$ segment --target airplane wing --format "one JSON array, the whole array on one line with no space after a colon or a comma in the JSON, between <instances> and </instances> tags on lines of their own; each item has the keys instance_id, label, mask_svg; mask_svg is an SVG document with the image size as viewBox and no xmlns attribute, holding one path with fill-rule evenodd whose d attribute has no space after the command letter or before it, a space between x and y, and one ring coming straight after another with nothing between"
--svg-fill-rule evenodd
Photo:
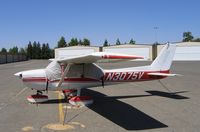
<instances>
[{"instance_id":1,"label":"airplane wing","mask_svg":"<svg viewBox=\"0 0 200 132\"><path fill-rule=\"evenodd\" d=\"M182 76L180 74L176 74L164 73L148 73L148 75L155 76L165 76L169 77L172 76L170 77L175 76Z\"/></svg>"},{"instance_id":2,"label":"airplane wing","mask_svg":"<svg viewBox=\"0 0 200 132\"><path fill-rule=\"evenodd\" d=\"M61 86L63 82L64 78L68 73L70 68L73 64L90 63L94 63L99 61L108 59L121 60L128 60L139 59L143 59L143 57L141 56L130 55L122 54L110 53L100 52L97 52L89 54L85 55L82 55L70 57L63 58L61 59L53 59L49 60L52 61L46 68L46 72L49 80L54 80L58 79L60 80L57 86L57 88ZM61 76L61 73L57 70L55 70L60 68L60 66L58 66L58 63L61 63L68 66L65 69L63 74Z\"/></svg>"},{"instance_id":3,"label":"airplane wing","mask_svg":"<svg viewBox=\"0 0 200 132\"><path fill-rule=\"evenodd\" d=\"M70 57L68 57L61 59L55 59L58 61L56 62L68 64L71 63L77 64L78 63L88 63L103 62L103 60L109 60L107 59L116 60L129 60L138 59L142 59L145 57L133 55L122 54L114 53L99 52L95 52L95 53L88 54L86 55L82 55Z\"/></svg>"}]
</instances>

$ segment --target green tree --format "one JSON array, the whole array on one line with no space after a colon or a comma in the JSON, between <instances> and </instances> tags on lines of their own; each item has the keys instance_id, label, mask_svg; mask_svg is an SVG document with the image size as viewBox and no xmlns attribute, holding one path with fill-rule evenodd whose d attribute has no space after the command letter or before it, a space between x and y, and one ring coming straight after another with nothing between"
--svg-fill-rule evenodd
<instances>
[{"instance_id":1,"label":"green tree","mask_svg":"<svg viewBox=\"0 0 200 132\"><path fill-rule=\"evenodd\" d=\"M90 43L89 39L85 38L84 38L82 43L84 43L82 45L86 46L90 46Z\"/></svg>"},{"instance_id":2,"label":"green tree","mask_svg":"<svg viewBox=\"0 0 200 132\"><path fill-rule=\"evenodd\" d=\"M130 44L135 44L136 43L135 40L131 39L129 43Z\"/></svg>"},{"instance_id":3,"label":"green tree","mask_svg":"<svg viewBox=\"0 0 200 132\"><path fill-rule=\"evenodd\" d=\"M58 48L65 47L67 46L67 42L66 42L64 37L62 36L58 42L57 46Z\"/></svg>"},{"instance_id":4,"label":"green tree","mask_svg":"<svg viewBox=\"0 0 200 132\"><path fill-rule=\"evenodd\" d=\"M68 44L70 46L77 46L79 43L78 39L76 38L72 38Z\"/></svg>"},{"instance_id":5,"label":"green tree","mask_svg":"<svg viewBox=\"0 0 200 132\"><path fill-rule=\"evenodd\" d=\"M48 59L51 58L51 50L48 43L47 43L45 48L46 50L46 58L44 59Z\"/></svg>"},{"instance_id":6,"label":"green tree","mask_svg":"<svg viewBox=\"0 0 200 132\"><path fill-rule=\"evenodd\" d=\"M81 39L79 39L78 45L83 45L83 43Z\"/></svg>"},{"instance_id":7,"label":"green tree","mask_svg":"<svg viewBox=\"0 0 200 132\"><path fill-rule=\"evenodd\" d=\"M26 50L25 52L24 48L20 48L19 53L19 54L26 55Z\"/></svg>"},{"instance_id":8,"label":"green tree","mask_svg":"<svg viewBox=\"0 0 200 132\"><path fill-rule=\"evenodd\" d=\"M116 45L121 45L121 43L119 39L119 37L116 41Z\"/></svg>"},{"instance_id":9,"label":"green tree","mask_svg":"<svg viewBox=\"0 0 200 132\"><path fill-rule=\"evenodd\" d=\"M36 56L36 59L41 59L41 46L39 41L36 46L35 52Z\"/></svg>"},{"instance_id":10,"label":"green tree","mask_svg":"<svg viewBox=\"0 0 200 132\"><path fill-rule=\"evenodd\" d=\"M183 40L181 41L186 42L192 41L194 37L193 36L191 32L184 32L183 35Z\"/></svg>"},{"instance_id":11,"label":"green tree","mask_svg":"<svg viewBox=\"0 0 200 132\"><path fill-rule=\"evenodd\" d=\"M200 38L196 38L191 41L195 42L200 42Z\"/></svg>"},{"instance_id":12,"label":"green tree","mask_svg":"<svg viewBox=\"0 0 200 132\"><path fill-rule=\"evenodd\" d=\"M19 47L15 46L14 47L9 49L9 53L12 54L18 54L18 48Z\"/></svg>"},{"instance_id":13,"label":"green tree","mask_svg":"<svg viewBox=\"0 0 200 132\"><path fill-rule=\"evenodd\" d=\"M54 49L50 49L50 58L54 58Z\"/></svg>"},{"instance_id":14,"label":"green tree","mask_svg":"<svg viewBox=\"0 0 200 132\"><path fill-rule=\"evenodd\" d=\"M32 53L32 59L37 59L37 42L35 41L33 42Z\"/></svg>"},{"instance_id":15,"label":"green tree","mask_svg":"<svg viewBox=\"0 0 200 132\"><path fill-rule=\"evenodd\" d=\"M6 54L7 52L8 51L4 48L2 48L1 51L1 53Z\"/></svg>"},{"instance_id":16,"label":"green tree","mask_svg":"<svg viewBox=\"0 0 200 132\"><path fill-rule=\"evenodd\" d=\"M108 44L107 38L104 42L103 46L105 47L109 45Z\"/></svg>"},{"instance_id":17,"label":"green tree","mask_svg":"<svg viewBox=\"0 0 200 132\"><path fill-rule=\"evenodd\" d=\"M42 60L43 59L47 59L51 58L51 50L48 43L45 44L45 43L42 44L41 55Z\"/></svg>"},{"instance_id":18,"label":"green tree","mask_svg":"<svg viewBox=\"0 0 200 132\"><path fill-rule=\"evenodd\" d=\"M29 41L27 49L27 57L30 59L32 59L32 45L30 41Z\"/></svg>"},{"instance_id":19,"label":"green tree","mask_svg":"<svg viewBox=\"0 0 200 132\"><path fill-rule=\"evenodd\" d=\"M44 43L42 44L41 55L41 59L43 59L47 58L46 51L46 44Z\"/></svg>"}]
</instances>

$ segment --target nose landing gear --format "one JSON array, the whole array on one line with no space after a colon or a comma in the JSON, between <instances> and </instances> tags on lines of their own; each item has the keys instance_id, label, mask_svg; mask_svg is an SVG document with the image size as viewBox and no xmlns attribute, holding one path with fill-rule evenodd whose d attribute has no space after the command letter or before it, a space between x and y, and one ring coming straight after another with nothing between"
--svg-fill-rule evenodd
<instances>
[{"instance_id":1,"label":"nose landing gear","mask_svg":"<svg viewBox=\"0 0 200 132\"><path fill-rule=\"evenodd\" d=\"M37 93L33 95L28 96L27 99L30 103L35 103L33 104L42 103L48 101L48 96L44 95L42 95L42 91L37 90Z\"/></svg>"}]
</instances>

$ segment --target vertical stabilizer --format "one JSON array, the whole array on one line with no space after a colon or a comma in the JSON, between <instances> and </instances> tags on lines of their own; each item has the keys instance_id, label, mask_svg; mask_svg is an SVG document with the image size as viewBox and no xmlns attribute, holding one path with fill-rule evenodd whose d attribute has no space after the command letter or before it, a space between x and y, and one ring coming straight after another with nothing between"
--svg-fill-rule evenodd
<instances>
[{"instance_id":1,"label":"vertical stabilizer","mask_svg":"<svg viewBox=\"0 0 200 132\"><path fill-rule=\"evenodd\" d=\"M172 63L176 48L176 45L174 44L169 44L165 45L163 49L162 49L160 53L156 58L151 65L151 67L157 70L169 70Z\"/></svg>"}]
</instances>

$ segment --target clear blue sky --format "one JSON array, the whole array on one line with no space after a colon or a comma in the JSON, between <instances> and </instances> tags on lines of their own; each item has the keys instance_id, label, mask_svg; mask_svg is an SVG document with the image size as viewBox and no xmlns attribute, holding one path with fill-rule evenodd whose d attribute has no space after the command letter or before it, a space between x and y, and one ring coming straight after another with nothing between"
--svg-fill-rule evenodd
<instances>
[{"instance_id":1,"label":"clear blue sky","mask_svg":"<svg viewBox=\"0 0 200 132\"><path fill-rule=\"evenodd\" d=\"M157 30L157 38L158 42L166 42L168 41L173 42L182 40L182 33L185 31L191 31L194 37L200 37L200 0L0 0L0 48L4 47L9 48L15 46L24 47L30 41L40 41L41 43L48 42L51 47L55 47L60 37L64 36L68 42L73 36L81 39L85 37L91 40L92 45L102 45L102 44L106 38L111 43L115 43L117 38L119 38L121 42L128 42L131 38L135 39L137 43L152 43L156 41L155 29L152 27L160 27Z\"/></svg>"}]
</instances>

